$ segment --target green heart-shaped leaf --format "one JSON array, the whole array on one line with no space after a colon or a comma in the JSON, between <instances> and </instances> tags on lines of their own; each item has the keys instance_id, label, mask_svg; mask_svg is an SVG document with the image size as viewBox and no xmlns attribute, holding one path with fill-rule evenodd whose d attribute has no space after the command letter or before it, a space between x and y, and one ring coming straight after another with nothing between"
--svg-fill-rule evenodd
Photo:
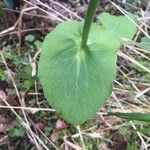
<instances>
[{"instance_id":1,"label":"green heart-shaped leaf","mask_svg":"<svg viewBox=\"0 0 150 150\"><path fill-rule=\"evenodd\" d=\"M98 109L105 101L111 93L112 85L115 78L116 72L116 60L117 58L116 51L119 47L119 42L115 39L101 30L95 25L92 27L88 42L87 48L83 50L80 49L81 42L81 38L82 24L74 21L59 24L55 30L48 35L45 40L43 45L42 52L39 65L39 77L43 86L44 91L45 95L48 100L49 104L54 107L57 111L61 112L64 118L69 122L75 125L82 123L94 115Z\"/></svg>"},{"instance_id":2,"label":"green heart-shaped leaf","mask_svg":"<svg viewBox=\"0 0 150 150\"><path fill-rule=\"evenodd\" d=\"M112 85L116 75L116 69L117 51L121 44L119 38L111 34L107 31L101 26L93 24L91 28L86 48L81 50L81 44L83 25L82 23L75 21L70 21L59 24L50 34L48 34L43 44L41 56L39 64L39 77L43 87L45 96L47 99L50 105L56 109L56 111L60 112L67 121L74 125L80 124L84 122L93 116L107 99L110 94L112 89Z\"/></svg>"}]
</instances>

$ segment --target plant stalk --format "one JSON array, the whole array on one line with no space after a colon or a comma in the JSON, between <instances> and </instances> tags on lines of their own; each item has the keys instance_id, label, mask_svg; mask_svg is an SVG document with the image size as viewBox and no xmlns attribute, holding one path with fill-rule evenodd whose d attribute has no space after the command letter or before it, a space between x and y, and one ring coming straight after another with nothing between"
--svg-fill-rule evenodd
<instances>
[{"instance_id":1,"label":"plant stalk","mask_svg":"<svg viewBox=\"0 0 150 150\"><path fill-rule=\"evenodd\" d=\"M99 0L90 0L90 1L87 12L85 19L83 28L82 39L81 48L84 49L85 49L87 42L90 30L94 17L97 5L99 4Z\"/></svg>"}]
</instances>

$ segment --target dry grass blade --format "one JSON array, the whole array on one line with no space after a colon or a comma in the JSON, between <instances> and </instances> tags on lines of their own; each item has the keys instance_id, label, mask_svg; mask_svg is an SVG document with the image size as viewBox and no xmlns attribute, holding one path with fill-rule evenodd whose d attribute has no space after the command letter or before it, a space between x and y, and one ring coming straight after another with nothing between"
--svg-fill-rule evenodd
<instances>
[{"instance_id":1,"label":"dry grass blade","mask_svg":"<svg viewBox=\"0 0 150 150\"><path fill-rule=\"evenodd\" d=\"M118 52L118 55L127 60L128 60L134 64L135 64L143 69L147 72L150 73L150 70L149 69L138 62L136 60L130 56L130 57L127 55L121 52Z\"/></svg>"},{"instance_id":2,"label":"dry grass blade","mask_svg":"<svg viewBox=\"0 0 150 150\"><path fill-rule=\"evenodd\" d=\"M82 132L80 126L77 126L77 129L79 133L81 142L82 144L83 149L85 149L85 145L84 140L82 134Z\"/></svg>"},{"instance_id":3,"label":"dry grass blade","mask_svg":"<svg viewBox=\"0 0 150 150\"><path fill-rule=\"evenodd\" d=\"M52 18L50 19L54 19L53 20L58 22L62 22L63 20L59 18L55 15L49 12L44 9L39 7L40 6L36 6L36 4L34 4L26 0L22 0L24 1L32 6L36 7L40 10L45 13L50 17Z\"/></svg>"},{"instance_id":4,"label":"dry grass blade","mask_svg":"<svg viewBox=\"0 0 150 150\"><path fill-rule=\"evenodd\" d=\"M77 19L82 20L84 19L82 18L75 13L71 11L62 5L62 4L55 1L51 0L52 3L58 6L66 11L77 18Z\"/></svg>"},{"instance_id":5,"label":"dry grass blade","mask_svg":"<svg viewBox=\"0 0 150 150\"><path fill-rule=\"evenodd\" d=\"M65 20L70 20L68 18L56 11L54 9L43 3L39 0L35 0L37 3L38 4L46 8L51 11L52 11L56 14L61 17Z\"/></svg>"},{"instance_id":6,"label":"dry grass blade","mask_svg":"<svg viewBox=\"0 0 150 150\"><path fill-rule=\"evenodd\" d=\"M64 139L64 143L71 147L72 148L76 150L83 150L83 148L79 147L79 146L72 143L65 138Z\"/></svg>"},{"instance_id":7,"label":"dry grass blade","mask_svg":"<svg viewBox=\"0 0 150 150\"><path fill-rule=\"evenodd\" d=\"M10 106L14 109L16 109L21 110L21 109L30 111L31 113L32 111L32 115L33 114L39 111L44 111L51 112L55 112L55 110L54 109L44 108L34 108L28 107L24 107ZM0 104L0 108L4 108L4 109L9 107L7 106L1 106Z\"/></svg>"}]
</instances>

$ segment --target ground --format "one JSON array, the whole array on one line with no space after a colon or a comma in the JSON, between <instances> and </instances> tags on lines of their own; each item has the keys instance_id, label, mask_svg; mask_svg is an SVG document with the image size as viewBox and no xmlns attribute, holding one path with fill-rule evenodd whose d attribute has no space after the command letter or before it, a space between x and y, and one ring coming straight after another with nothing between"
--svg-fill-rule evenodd
<instances>
[{"instance_id":1,"label":"ground","mask_svg":"<svg viewBox=\"0 0 150 150\"><path fill-rule=\"evenodd\" d=\"M102 12L108 12L117 15L128 12L132 13L138 16L138 30L132 42L128 44L123 45L118 53L117 74L112 93L105 105L97 113L93 118L79 126L75 127L64 121L61 115L48 105L43 93L42 87L37 76L38 61L39 61L41 46L45 36L55 28L60 22L72 19L82 21L85 16L87 8L88 0L59 0L55 1L43 0L10 0L0 1L0 149L18 150L23 149L27 150L34 149L43 149L82 150L135 150L139 149L143 150L150 149L150 129L148 123L124 120L113 116L108 116L108 111L119 112L134 112L149 113L150 87L150 42L149 38L150 26L150 4L149 0L122 0L115 0L111 1L107 0L102 1L96 12L96 16Z\"/></svg>"}]
</instances>

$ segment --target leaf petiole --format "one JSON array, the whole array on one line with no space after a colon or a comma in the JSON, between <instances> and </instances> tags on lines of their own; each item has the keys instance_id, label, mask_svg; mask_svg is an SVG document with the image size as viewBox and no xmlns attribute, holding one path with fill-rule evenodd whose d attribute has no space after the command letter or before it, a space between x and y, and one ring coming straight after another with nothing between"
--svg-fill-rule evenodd
<instances>
[{"instance_id":1,"label":"leaf petiole","mask_svg":"<svg viewBox=\"0 0 150 150\"><path fill-rule=\"evenodd\" d=\"M82 38L81 49L85 49L87 42L91 26L91 25L93 21L97 5L99 4L99 0L90 0L90 1L87 12L85 19L84 25L83 28Z\"/></svg>"}]
</instances>

